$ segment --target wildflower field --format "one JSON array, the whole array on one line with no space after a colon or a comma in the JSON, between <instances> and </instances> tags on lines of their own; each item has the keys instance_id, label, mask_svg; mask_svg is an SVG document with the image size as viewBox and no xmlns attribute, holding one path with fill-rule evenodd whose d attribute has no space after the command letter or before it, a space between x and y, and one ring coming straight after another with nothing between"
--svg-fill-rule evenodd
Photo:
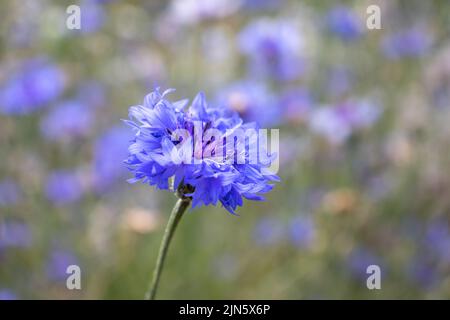
<instances>
[{"instance_id":1,"label":"wildflower field","mask_svg":"<svg viewBox=\"0 0 450 320\"><path fill-rule=\"evenodd\" d=\"M52 1L48 0L6 0L0 6L0 299L142 299L149 288L164 231L178 196L189 208L180 220L164 262L157 299L450 299L450 34L450 2L442 0L420 1L207 0L135 1L103 0ZM223 162L216 159L219 139L205 139L207 129L214 129L221 139L241 129L266 129L270 134L264 162L236 164L240 155L225 153ZM172 139L179 130L203 137L199 146L181 133ZM185 158L191 157L199 164L186 164ZM75 273L81 277L70 286Z\"/></svg>"}]
</instances>

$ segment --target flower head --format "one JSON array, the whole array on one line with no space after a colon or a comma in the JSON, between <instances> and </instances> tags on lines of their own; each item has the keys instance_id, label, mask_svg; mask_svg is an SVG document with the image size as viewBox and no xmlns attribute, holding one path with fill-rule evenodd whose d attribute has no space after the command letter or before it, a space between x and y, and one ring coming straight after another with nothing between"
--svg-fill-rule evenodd
<instances>
[{"instance_id":1,"label":"flower head","mask_svg":"<svg viewBox=\"0 0 450 320\"><path fill-rule=\"evenodd\" d=\"M438 259L446 262L447 264L450 263L450 254L449 250L450 242L450 229L447 222L442 219L437 219L431 222L427 228L426 235L426 244L429 252L438 257Z\"/></svg>"},{"instance_id":2,"label":"flower head","mask_svg":"<svg viewBox=\"0 0 450 320\"><path fill-rule=\"evenodd\" d=\"M312 114L310 121L310 127L313 132L326 138L332 145L339 145L345 142L354 132L368 128L375 124L380 117L382 112L382 109L379 105L368 100L350 100L336 106L319 108Z\"/></svg>"},{"instance_id":3,"label":"flower head","mask_svg":"<svg viewBox=\"0 0 450 320\"><path fill-rule=\"evenodd\" d=\"M233 83L219 92L217 100L219 104L238 112L243 119L247 121L254 121L263 126L272 126L279 123L281 119L281 109L277 105L276 100L274 95L270 93L267 87L262 83L248 80Z\"/></svg>"},{"instance_id":4,"label":"flower head","mask_svg":"<svg viewBox=\"0 0 450 320\"><path fill-rule=\"evenodd\" d=\"M62 169L51 172L46 182L45 188L45 192L48 199L52 202L57 205L63 205L76 202L82 197L83 193L83 187L82 182L79 176L76 171L66 170Z\"/></svg>"},{"instance_id":5,"label":"flower head","mask_svg":"<svg viewBox=\"0 0 450 320\"><path fill-rule=\"evenodd\" d=\"M10 220L6 220L0 224L0 251L5 248L26 248L32 246L32 234L30 229L28 225L24 223L17 221Z\"/></svg>"},{"instance_id":6,"label":"flower head","mask_svg":"<svg viewBox=\"0 0 450 320\"><path fill-rule=\"evenodd\" d=\"M293 123L297 123L302 122L307 119L311 111L314 101L312 94L304 88L300 88L290 89L282 93L282 94L279 100L279 109L282 109L284 118L289 122Z\"/></svg>"},{"instance_id":7,"label":"flower head","mask_svg":"<svg viewBox=\"0 0 450 320\"><path fill-rule=\"evenodd\" d=\"M93 122L93 115L92 110L85 105L75 100L70 101L65 101L52 110L45 116L41 122L41 130L44 137L51 141L63 141L72 138L84 137L88 134Z\"/></svg>"},{"instance_id":8,"label":"flower head","mask_svg":"<svg viewBox=\"0 0 450 320\"><path fill-rule=\"evenodd\" d=\"M417 27L413 27L407 30L402 30L389 35L382 40L381 47L382 52L388 59L395 60L403 58L414 58L422 56L428 52L432 44L432 37L423 28Z\"/></svg>"},{"instance_id":9,"label":"flower head","mask_svg":"<svg viewBox=\"0 0 450 320\"><path fill-rule=\"evenodd\" d=\"M226 17L236 12L241 6L241 0L173 0L170 5L168 14L173 22L182 25L194 25L203 21L219 19Z\"/></svg>"},{"instance_id":10,"label":"flower head","mask_svg":"<svg viewBox=\"0 0 450 320\"><path fill-rule=\"evenodd\" d=\"M96 32L101 29L105 22L106 18L105 10L102 5L99 1L82 1L83 14L81 14L81 23L82 27L79 32L86 33L92 33Z\"/></svg>"},{"instance_id":11,"label":"flower head","mask_svg":"<svg viewBox=\"0 0 450 320\"><path fill-rule=\"evenodd\" d=\"M131 132L126 127L120 126L116 126L109 129L98 137L95 141L93 147L92 176L94 190L99 193L105 193L114 190L116 183L126 176L127 172L126 168L124 168L121 162L127 155L129 142L133 136Z\"/></svg>"},{"instance_id":12,"label":"flower head","mask_svg":"<svg viewBox=\"0 0 450 320\"><path fill-rule=\"evenodd\" d=\"M308 216L298 215L292 219L290 226L290 231L289 233L291 242L295 245L300 248L306 248L310 247L313 243L315 239L316 235L316 231L314 222L312 218Z\"/></svg>"},{"instance_id":13,"label":"flower head","mask_svg":"<svg viewBox=\"0 0 450 320\"><path fill-rule=\"evenodd\" d=\"M37 58L26 62L20 71L6 82L0 89L0 113L8 115L22 115L31 113L41 108L55 100L63 92L64 82L64 73L58 66L42 58Z\"/></svg>"},{"instance_id":14,"label":"flower head","mask_svg":"<svg viewBox=\"0 0 450 320\"><path fill-rule=\"evenodd\" d=\"M359 247L355 247L350 253L347 257L347 266L349 271L352 276L358 279L366 279L366 271L368 266L373 265L378 265L383 270L387 270L383 259L371 250L371 248L361 246Z\"/></svg>"},{"instance_id":15,"label":"flower head","mask_svg":"<svg viewBox=\"0 0 450 320\"><path fill-rule=\"evenodd\" d=\"M0 300L16 300L17 298L16 294L12 291L7 289L0 289Z\"/></svg>"},{"instance_id":16,"label":"flower head","mask_svg":"<svg viewBox=\"0 0 450 320\"><path fill-rule=\"evenodd\" d=\"M261 19L249 24L239 35L238 39L240 51L249 59L250 67L250 73L255 76L265 76L283 81L288 81L297 79L304 72L304 62L300 55L300 50L302 46L301 37L297 29L296 25L290 22L265 19Z\"/></svg>"},{"instance_id":17,"label":"flower head","mask_svg":"<svg viewBox=\"0 0 450 320\"><path fill-rule=\"evenodd\" d=\"M47 275L49 279L56 280L66 279L67 274L66 272L69 265L79 265L78 259L73 252L61 249L56 249L51 252L46 268Z\"/></svg>"},{"instance_id":18,"label":"flower head","mask_svg":"<svg viewBox=\"0 0 450 320\"><path fill-rule=\"evenodd\" d=\"M161 94L157 89L145 97L143 105L130 107L130 120L125 121L135 130L135 136L129 148L129 156L125 163L135 177L130 182L142 181L161 189L170 189L169 179L173 178L174 188L183 189L184 196L192 198L192 206L215 205L219 202L231 213L235 213L235 209L243 204L243 198L254 200L264 200L260 194L270 191L273 187L271 181L279 181L278 177L270 171L270 166L276 158L276 154L268 154L264 147L259 146L256 123L244 124L238 114L224 108L214 108L207 104L204 94L199 93L187 110L188 100L172 102L164 97L174 90L168 90ZM252 157L256 152L257 158Z\"/></svg>"},{"instance_id":19,"label":"flower head","mask_svg":"<svg viewBox=\"0 0 450 320\"><path fill-rule=\"evenodd\" d=\"M264 217L259 220L255 226L254 235L254 239L257 244L261 246L267 246L275 244L283 239L284 234L285 236L283 225L280 220L274 218L268 217Z\"/></svg>"},{"instance_id":20,"label":"flower head","mask_svg":"<svg viewBox=\"0 0 450 320\"><path fill-rule=\"evenodd\" d=\"M327 24L329 31L341 39L345 41L350 41L357 40L362 34L363 30L361 22L355 12L354 13L351 9L344 6L337 6L330 10L327 15Z\"/></svg>"}]
</instances>

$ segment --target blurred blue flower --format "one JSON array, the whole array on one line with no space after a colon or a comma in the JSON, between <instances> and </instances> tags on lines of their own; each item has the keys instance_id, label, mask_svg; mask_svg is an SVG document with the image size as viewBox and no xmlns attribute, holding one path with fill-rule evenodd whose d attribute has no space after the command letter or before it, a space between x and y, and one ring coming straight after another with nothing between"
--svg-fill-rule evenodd
<instances>
[{"instance_id":1,"label":"blurred blue flower","mask_svg":"<svg viewBox=\"0 0 450 320\"><path fill-rule=\"evenodd\" d=\"M265 246L272 245L283 239L284 232L283 227L280 220L273 218L267 217L262 218L256 223L254 231L254 239L257 244L261 246Z\"/></svg>"},{"instance_id":2,"label":"blurred blue flower","mask_svg":"<svg viewBox=\"0 0 450 320\"><path fill-rule=\"evenodd\" d=\"M105 192L112 189L115 183L126 176L127 172L123 165L123 160L128 156L128 147L130 142L133 137L132 133L124 126L118 126L109 129L96 139L93 150L94 155L92 169L94 189L98 192Z\"/></svg>"},{"instance_id":3,"label":"blurred blue flower","mask_svg":"<svg viewBox=\"0 0 450 320\"><path fill-rule=\"evenodd\" d=\"M354 130L368 128L374 125L381 115L383 110L380 106L373 102L368 100L350 100L338 106L337 110L343 118L347 119L350 124Z\"/></svg>"},{"instance_id":4,"label":"blurred blue flower","mask_svg":"<svg viewBox=\"0 0 450 320\"><path fill-rule=\"evenodd\" d=\"M0 224L0 249L9 248L26 248L32 245L32 236L31 231L27 224L21 222L15 221L6 221Z\"/></svg>"},{"instance_id":5,"label":"blurred blue flower","mask_svg":"<svg viewBox=\"0 0 450 320\"><path fill-rule=\"evenodd\" d=\"M408 263L406 269L406 273L409 279L413 282L417 284L421 287L425 289L429 289L439 284L441 277L437 269L435 264L427 257L422 255L415 255Z\"/></svg>"},{"instance_id":6,"label":"blurred blue flower","mask_svg":"<svg viewBox=\"0 0 450 320\"><path fill-rule=\"evenodd\" d=\"M17 295L12 291L8 289L2 289L4 288L0 289L0 300L17 300Z\"/></svg>"},{"instance_id":7,"label":"blurred blue flower","mask_svg":"<svg viewBox=\"0 0 450 320\"><path fill-rule=\"evenodd\" d=\"M106 15L104 9L101 4L102 1L94 0L85 0L80 3L81 15L81 27L80 32L85 34L97 32L104 24L107 16Z\"/></svg>"},{"instance_id":8,"label":"blurred blue flower","mask_svg":"<svg viewBox=\"0 0 450 320\"><path fill-rule=\"evenodd\" d=\"M285 91L281 96L279 100L279 108L281 109L285 119L290 122L296 123L301 122L307 119L312 108L314 100L310 92L304 88L298 88Z\"/></svg>"},{"instance_id":9,"label":"blurred blue flower","mask_svg":"<svg viewBox=\"0 0 450 320\"><path fill-rule=\"evenodd\" d=\"M220 19L230 15L237 11L241 6L241 0L172 0L170 4L168 14L173 23L184 25L193 25L208 20Z\"/></svg>"},{"instance_id":10,"label":"blurred blue flower","mask_svg":"<svg viewBox=\"0 0 450 320\"><path fill-rule=\"evenodd\" d=\"M301 42L301 37L296 26L288 21L280 20L261 19L248 24L238 36L239 47L242 53L249 59L250 69L250 74L255 77L264 76L278 80L293 80L299 77L304 71L304 64L303 60L300 56Z\"/></svg>"},{"instance_id":11,"label":"blurred blue flower","mask_svg":"<svg viewBox=\"0 0 450 320\"><path fill-rule=\"evenodd\" d=\"M286 0L243 0L242 3L242 8L249 11L256 11L271 10L280 8L284 1Z\"/></svg>"},{"instance_id":12,"label":"blurred blue flower","mask_svg":"<svg viewBox=\"0 0 450 320\"><path fill-rule=\"evenodd\" d=\"M165 95L172 90L168 90L161 95L158 89L145 97L143 105L131 107L129 114L131 121L126 121L135 131L136 135L129 148L129 155L126 164L136 177L129 182L141 181L162 189L169 189L169 178L174 177L174 187L187 186L194 190L186 195L192 197L192 208L202 205L216 205L220 201L227 210L234 214L237 207L243 205L243 197L252 200L264 200L260 194L270 191L273 187L271 182L280 180L277 176L268 172L268 167L277 155L267 155L267 161L260 158L255 164L237 163L236 158L249 160L247 148L242 145L235 146L235 140L225 138L241 129L257 129L256 124L245 124L237 114L223 108L214 108L208 105L202 92L197 95L188 109L184 110L188 100L172 102L165 99ZM252 137L248 145L256 145L258 137ZM214 136L207 137L214 129ZM267 152L261 148L260 155Z\"/></svg>"},{"instance_id":13,"label":"blurred blue flower","mask_svg":"<svg viewBox=\"0 0 450 320\"><path fill-rule=\"evenodd\" d=\"M219 92L217 99L217 103L237 112L246 121L254 121L264 127L277 125L280 121L281 115L281 109L277 106L275 96L270 93L268 88L262 83L248 80L249 81L242 81L231 84Z\"/></svg>"},{"instance_id":14,"label":"blurred blue flower","mask_svg":"<svg viewBox=\"0 0 450 320\"><path fill-rule=\"evenodd\" d=\"M61 69L56 65L42 58L37 58L25 62L20 71L9 79L0 89L0 112L9 115L18 115L29 114L50 103L56 99L62 92L64 87L64 75Z\"/></svg>"},{"instance_id":15,"label":"blurred blue flower","mask_svg":"<svg viewBox=\"0 0 450 320\"><path fill-rule=\"evenodd\" d=\"M289 233L291 242L295 245L300 248L309 248L313 243L315 239L316 235L316 230L313 219L308 216L299 215L292 219L290 226L290 231Z\"/></svg>"},{"instance_id":16,"label":"blurred blue flower","mask_svg":"<svg viewBox=\"0 0 450 320\"><path fill-rule=\"evenodd\" d=\"M441 261L445 263L450 264L450 229L448 224L444 219L440 220L433 221L428 225L426 233L426 240L427 246L429 251L434 253L439 259Z\"/></svg>"},{"instance_id":17,"label":"blurred blue flower","mask_svg":"<svg viewBox=\"0 0 450 320\"><path fill-rule=\"evenodd\" d=\"M382 51L387 58L394 60L402 58L413 58L422 56L431 48L432 42L432 37L423 29L418 27L414 27L407 30L398 31L387 36L382 40L381 47Z\"/></svg>"},{"instance_id":18,"label":"blurred blue flower","mask_svg":"<svg viewBox=\"0 0 450 320\"><path fill-rule=\"evenodd\" d=\"M79 175L76 171L70 170L66 170L62 169L51 172L47 178L45 189L45 193L48 199L52 202L57 205L63 205L73 203L81 199L84 191L82 183Z\"/></svg>"},{"instance_id":19,"label":"blurred blue flower","mask_svg":"<svg viewBox=\"0 0 450 320\"><path fill-rule=\"evenodd\" d=\"M322 136L328 140L332 144L338 145L345 142L355 130L368 128L375 124L381 115L382 111L381 107L374 103L368 100L349 100L345 102L333 107L328 106L316 109L314 111L310 120L310 127L313 132Z\"/></svg>"},{"instance_id":20,"label":"blurred blue flower","mask_svg":"<svg viewBox=\"0 0 450 320\"><path fill-rule=\"evenodd\" d=\"M46 266L46 271L48 278L56 281L66 279L68 275L66 272L68 266L73 265L78 265L79 267L79 262L75 254L67 250L57 249L52 251Z\"/></svg>"},{"instance_id":21,"label":"blurred blue flower","mask_svg":"<svg viewBox=\"0 0 450 320\"><path fill-rule=\"evenodd\" d=\"M339 145L345 142L351 134L351 128L348 122L339 115L334 108L330 107L321 107L313 112L309 124L312 132L319 135L323 137L333 145Z\"/></svg>"},{"instance_id":22,"label":"blurred blue flower","mask_svg":"<svg viewBox=\"0 0 450 320\"><path fill-rule=\"evenodd\" d=\"M361 22L357 14L349 8L344 6L336 6L329 11L326 18L327 22L327 26L329 31L341 39L345 41L350 41L357 40L362 35L363 29Z\"/></svg>"},{"instance_id":23,"label":"blurred blue flower","mask_svg":"<svg viewBox=\"0 0 450 320\"><path fill-rule=\"evenodd\" d=\"M385 272L384 263L381 258L376 255L368 249L363 247L354 248L347 258L347 265L349 269L351 275L357 278L362 279L367 279L367 267L371 265L375 265L379 266L383 273Z\"/></svg>"},{"instance_id":24,"label":"blurred blue flower","mask_svg":"<svg viewBox=\"0 0 450 320\"><path fill-rule=\"evenodd\" d=\"M0 181L0 207L5 207L12 206L18 203L20 200L22 196L22 190L14 180L10 178L6 178Z\"/></svg>"},{"instance_id":25,"label":"blurred blue flower","mask_svg":"<svg viewBox=\"0 0 450 320\"><path fill-rule=\"evenodd\" d=\"M93 114L91 109L77 101L73 100L65 101L58 105L47 114L41 121L41 132L46 139L54 141L62 141L71 138L85 137L89 132L93 123Z\"/></svg>"}]
</instances>

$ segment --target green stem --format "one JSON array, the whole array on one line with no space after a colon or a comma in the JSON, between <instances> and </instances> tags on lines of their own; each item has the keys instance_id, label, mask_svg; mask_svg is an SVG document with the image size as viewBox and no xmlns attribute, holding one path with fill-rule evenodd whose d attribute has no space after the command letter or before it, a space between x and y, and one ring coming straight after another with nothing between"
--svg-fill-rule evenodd
<instances>
[{"instance_id":1,"label":"green stem","mask_svg":"<svg viewBox=\"0 0 450 320\"><path fill-rule=\"evenodd\" d=\"M165 259L169 246L171 240L178 224L181 218L191 203L191 199L189 198L181 197L176 203L172 211L167 225L164 234L160 247L158 256L155 268L153 274L153 278L150 286L146 294L146 299L150 300L154 300L158 286Z\"/></svg>"}]
</instances>

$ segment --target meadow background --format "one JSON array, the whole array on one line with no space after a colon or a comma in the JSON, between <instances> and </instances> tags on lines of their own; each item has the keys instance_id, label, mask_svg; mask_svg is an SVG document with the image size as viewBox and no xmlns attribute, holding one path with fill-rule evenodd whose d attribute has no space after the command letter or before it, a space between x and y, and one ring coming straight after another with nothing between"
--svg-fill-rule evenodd
<instances>
[{"instance_id":1,"label":"meadow background","mask_svg":"<svg viewBox=\"0 0 450 320\"><path fill-rule=\"evenodd\" d=\"M446 1L369 1L215 0L129 1L99 0L67 1L5 1L0 3L0 299L142 299L151 275L165 224L176 196L141 184L127 184L130 175L123 164L132 132L121 120L127 118L128 106L137 105L156 86L177 89L172 98L193 97L202 90L210 103L237 110L246 120L259 122L263 127L280 128L280 181L264 202L246 202L235 217L220 207L206 207L188 212L183 218L170 249L157 297L167 299L311 299L450 298L450 125L450 3ZM66 290L66 266L77 263L82 270L82 290ZM366 267L371 264L382 267L382 290L366 289ZM81 30L66 29L66 8L73 3L81 6ZM366 29L367 7L373 4L380 6L382 30Z\"/></svg>"}]
</instances>

